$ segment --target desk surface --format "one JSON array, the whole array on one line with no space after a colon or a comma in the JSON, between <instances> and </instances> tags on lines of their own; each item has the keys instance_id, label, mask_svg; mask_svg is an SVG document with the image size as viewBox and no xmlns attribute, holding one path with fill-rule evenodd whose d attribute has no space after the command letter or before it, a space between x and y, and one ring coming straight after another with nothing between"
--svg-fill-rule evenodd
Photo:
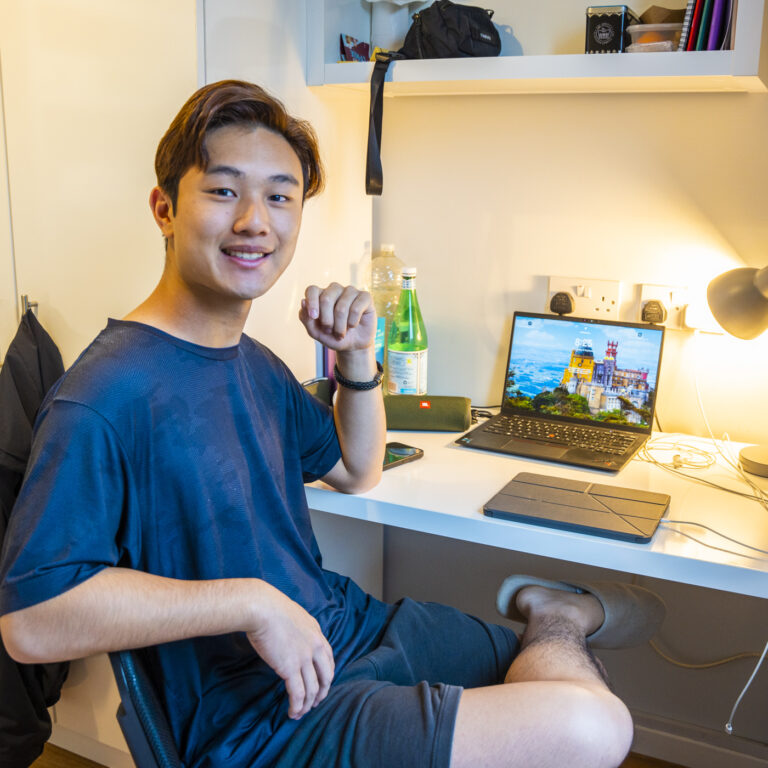
<instances>
[{"instance_id":1,"label":"desk surface","mask_svg":"<svg viewBox=\"0 0 768 768\"><path fill-rule=\"evenodd\" d=\"M469 449L453 444L458 434L430 432L390 432L388 438L421 447L425 453L422 459L387 470L378 486L365 494L342 495L320 482L306 486L309 507L329 513L502 548L768 599L768 556L752 552L705 529L690 525L659 528L649 544L636 544L486 517L482 511L483 504L518 472L527 471L671 494L671 503L665 519L699 522L739 541L768 551L768 510L756 502L675 475L636 457L617 475ZM687 473L746 493L750 489L721 459L708 469L685 469ZM712 442L684 436L661 435L666 438L680 438L713 449ZM741 555L716 550L685 537L679 530L713 546L745 554ZM739 445L723 448L731 455L736 455ZM768 489L767 479L753 478L763 488Z\"/></svg>"}]
</instances>

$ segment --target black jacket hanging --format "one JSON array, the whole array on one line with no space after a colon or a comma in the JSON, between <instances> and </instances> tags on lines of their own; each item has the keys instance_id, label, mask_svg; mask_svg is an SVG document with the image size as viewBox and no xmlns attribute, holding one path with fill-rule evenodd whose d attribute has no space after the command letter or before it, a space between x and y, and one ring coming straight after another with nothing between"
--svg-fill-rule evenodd
<instances>
[{"instance_id":1,"label":"black jacket hanging","mask_svg":"<svg viewBox=\"0 0 768 768\"><path fill-rule=\"evenodd\" d=\"M4 538L13 505L21 485L29 456L34 420L46 393L64 371L61 355L51 338L30 309L23 317L18 330L8 350L0 372L0 546ZM40 755L51 732L51 723L47 708L57 701L69 667L68 663L30 665L17 663L11 659L0 640L0 757L0 765L4 768L26 768Z\"/></svg>"}]
</instances>

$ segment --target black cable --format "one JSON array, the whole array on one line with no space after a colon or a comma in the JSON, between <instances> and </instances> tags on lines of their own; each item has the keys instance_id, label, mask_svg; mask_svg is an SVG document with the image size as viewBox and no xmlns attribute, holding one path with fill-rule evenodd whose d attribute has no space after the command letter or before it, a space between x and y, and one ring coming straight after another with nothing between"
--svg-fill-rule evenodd
<instances>
[{"instance_id":1,"label":"black cable","mask_svg":"<svg viewBox=\"0 0 768 768\"><path fill-rule=\"evenodd\" d=\"M473 424L477 423L480 418L488 419L494 415L487 409L494 408L498 408L501 406L478 406L476 407L471 407L470 411L471 413L471 421Z\"/></svg>"}]
</instances>

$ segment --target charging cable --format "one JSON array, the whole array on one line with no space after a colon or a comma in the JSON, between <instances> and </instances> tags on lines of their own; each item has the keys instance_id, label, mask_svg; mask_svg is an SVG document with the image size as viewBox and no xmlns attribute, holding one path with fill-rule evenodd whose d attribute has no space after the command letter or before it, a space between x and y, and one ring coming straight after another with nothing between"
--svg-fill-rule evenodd
<instances>
[{"instance_id":1,"label":"charging cable","mask_svg":"<svg viewBox=\"0 0 768 768\"><path fill-rule=\"evenodd\" d=\"M739 695L731 711L729 718L724 727L726 733L729 735L733 735L733 720L741 701L754 679L768 651L768 641L766 644L760 657L753 671L746 684Z\"/></svg>"},{"instance_id":2,"label":"charging cable","mask_svg":"<svg viewBox=\"0 0 768 768\"><path fill-rule=\"evenodd\" d=\"M484 419L491 418L493 414L490 409L500 408L499 404L491 406L472 406L470 411L471 413L471 421L473 424L477 423L480 418Z\"/></svg>"},{"instance_id":3,"label":"charging cable","mask_svg":"<svg viewBox=\"0 0 768 768\"><path fill-rule=\"evenodd\" d=\"M712 668L738 660L750 657L757 657L758 653L741 653L728 657L709 662L696 664L688 663L673 658L663 652L656 642L652 639L649 643L651 648L663 659L676 666L693 670L700 670ZM742 700L758 672L768 652L768 643L767 641L749 678L737 698L734 704L724 728L726 734L733 735L733 719ZM640 578L636 575L632 575L631 583L638 584Z\"/></svg>"}]
</instances>

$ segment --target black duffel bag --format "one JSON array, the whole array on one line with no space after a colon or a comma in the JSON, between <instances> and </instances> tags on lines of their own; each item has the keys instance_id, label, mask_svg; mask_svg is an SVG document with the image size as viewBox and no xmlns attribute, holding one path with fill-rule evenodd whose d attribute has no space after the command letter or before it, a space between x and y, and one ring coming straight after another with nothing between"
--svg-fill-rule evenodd
<instances>
[{"instance_id":1,"label":"black duffel bag","mask_svg":"<svg viewBox=\"0 0 768 768\"><path fill-rule=\"evenodd\" d=\"M493 11L479 7L457 4L447 0L436 0L432 5L413 16L413 22L406 35L403 46L400 50L377 53L371 80L371 90L366 177L366 193L370 195L382 195L383 178L380 154L382 129L383 93L385 76L391 62L400 59L417 59L498 56L501 49L500 36L492 21Z\"/></svg>"}]
</instances>

